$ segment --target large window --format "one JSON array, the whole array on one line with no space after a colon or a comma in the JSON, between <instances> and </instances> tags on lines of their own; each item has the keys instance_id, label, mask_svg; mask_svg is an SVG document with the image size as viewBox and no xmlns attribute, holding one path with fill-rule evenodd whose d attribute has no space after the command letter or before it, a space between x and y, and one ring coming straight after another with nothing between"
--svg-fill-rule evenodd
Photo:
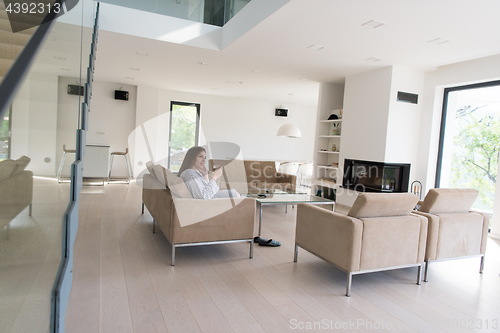
<instances>
[{"instance_id":1,"label":"large window","mask_svg":"<svg viewBox=\"0 0 500 333\"><path fill-rule=\"evenodd\" d=\"M11 142L10 144L11 123L10 118L11 120L11 109L9 109L9 110L0 121L0 161L10 158L10 152Z\"/></svg>"},{"instance_id":2,"label":"large window","mask_svg":"<svg viewBox=\"0 0 500 333\"><path fill-rule=\"evenodd\" d=\"M173 173L178 171L188 149L194 146L198 145L199 121L200 111L200 104L180 102L171 102L170 115L169 152L169 158L168 167Z\"/></svg>"},{"instance_id":3,"label":"large window","mask_svg":"<svg viewBox=\"0 0 500 333\"><path fill-rule=\"evenodd\" d=\"M463 187L475 188L480 194L474 205L475 209L481 210L492 213L495 193L499 157L500 135L500 81L449 88L445 89L441 130L440 145L436 182L435 187L465 188Z\"/></svg>"}]
</instances>

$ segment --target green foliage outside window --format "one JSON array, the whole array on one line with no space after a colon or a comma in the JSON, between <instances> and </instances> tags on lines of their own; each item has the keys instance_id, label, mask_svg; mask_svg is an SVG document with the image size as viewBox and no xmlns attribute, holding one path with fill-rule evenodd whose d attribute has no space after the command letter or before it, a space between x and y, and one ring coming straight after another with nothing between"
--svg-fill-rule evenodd
<instances>
[{"instance_id":1,"label":"green foliage outside window","mask_svg":"<svg viewBox=\"0 0 500 333\"><path fill-rule=\"evenodd\" d=\"M454 139L454 144L452 162L452 168L451 187L467 187L474 188L479 191L479 197L473 207L493 212L493 202L494 198L497 174L498 160L500 137L500 114L499 110L494 110L490 108L481 110L485 106L473 106L469 105L458 110L456 114L456 133Z\"/></svg>"}]
</instances>

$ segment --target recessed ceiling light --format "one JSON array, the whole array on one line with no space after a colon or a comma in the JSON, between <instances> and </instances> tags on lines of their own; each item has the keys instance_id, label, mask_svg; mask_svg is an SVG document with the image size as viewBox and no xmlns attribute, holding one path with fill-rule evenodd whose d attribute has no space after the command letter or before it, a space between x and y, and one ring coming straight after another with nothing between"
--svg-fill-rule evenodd
<instances>
[{"instance_id":1,"label":"recessed ceiling light","mask_svg":"<svg viewBox=\"0 0 500 333\"><path fill-rule=\"evenodd\" d=\"M312 50L318 51L323 49L326 47L319 45L314 44L316 45L312 45L308 47L307 48L307 49Z\"/></svg>"},{"instance_id":2,"label":"recessed ceiling light","mask_svg":"<svg viewBox=\"0 0 500 333\"><path fill-rule=\"evenodd\" d=\"M136 54L136 55L143 56L147 56L150 54L146 53L145 53L137 51Z\"/></svg>"},{"instance_id":3,"label":"recessed ceiling light","mask_svg":"<svg viewBox=\"0 0 500 333\"><path fill-rule=\"evenodd\" d=\"M427 43L434 44L443 44L451 41L449 41L449 40L441 38L437 38L432 40L427 41Z\"/></svg>"},{"instance_id":4,"label":"recessed ceiling light","mask_svg":"<svg viewBox=\"0 0 500 333\"><path fill-rule=\"evenodd\" d=\"M67 68L61 68L61 70L67 71L71 71L71 69Z\"/></svg>"},{"instance_id":5,"label":"recessed ceiling light","mask_svg":"<svg viewBox=\"0 0 500 333\"><path fill-rule=\"evenodd\" d=\"M206 62L198 62L198 65L206 66L210 64Z\"/></svg>"},{"instance_id":6,"label":"recessed ceiling light","mask_svg":"<svg viewBox=\"0 0 500 333\"><path fill-rule=\"evenodd\" d=\"M133 80L136 78L130 77L124 77L127 79Z\"/></svg>"},{"instance_id":7,"label":"recessed ceiling light","mask_svg":"<svg viewBox=\"0 0 500 333\"><path fill-rule=\"evenodd\" d=\"M59 60L66 60L66 58L64 57L59 57L55 56L52 58Z\"/></svg>"},{"instance_id":8,"label":"recessed ceiling light","mask_svg":"<svg viewBox=\"0 0 500 333\"><path fill-rule=\"evenodd\" d=\"M382 59L374 57L370 57L370 58L365 59L366 61L377 62L382 60Z\"/></svg>"},{"instance_id":9,"label":"recessed ceiling light","mask_svg":"<svg viewBox=\"0 0 500 333\"><path fill-rule=\"evenodd\" d=\"M252 70L252 73L257 74L261 74L262 72L258 70Z\"/></svg>"},{"instance_id":10,"label":"recessed ceiling light","mask_svg":"<svg viewBox=\"0 0 500 333\"><path fill-rule=\"evenodd\" d=\"M130 67L129 69L135 71L140 71L140 69L138 68L134 68Z\"/></svg>"},{"instance_id":11,"label":"recessed ceiling light","mask_svg":"<svg viewBox=\"0 0 500 333\"><path fill-rule=\"evenodd\" d=\"M363 23L361 26L368 28L374 29L379 27L386 24L386 23L374 20L370 20L370 21Z\"/></svg>"}]
</instances>

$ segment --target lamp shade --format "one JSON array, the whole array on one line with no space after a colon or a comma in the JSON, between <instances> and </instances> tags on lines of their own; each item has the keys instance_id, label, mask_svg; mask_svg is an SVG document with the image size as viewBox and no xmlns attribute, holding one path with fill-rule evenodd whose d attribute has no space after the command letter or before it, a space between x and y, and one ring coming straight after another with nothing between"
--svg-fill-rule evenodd
<instances>
[{"instance_id":1,"label":"lamp shade","mask_svg":"<svg viewBox=\"0 0 500 333\"><path fill-rule=\"evenodd\" d=\"M277 136L284 136L294 138L300 138L301 136L301 132L298 126L288 123L290 124L285 124L280 127L277 133Z\"/></svg>"}]
</instances>

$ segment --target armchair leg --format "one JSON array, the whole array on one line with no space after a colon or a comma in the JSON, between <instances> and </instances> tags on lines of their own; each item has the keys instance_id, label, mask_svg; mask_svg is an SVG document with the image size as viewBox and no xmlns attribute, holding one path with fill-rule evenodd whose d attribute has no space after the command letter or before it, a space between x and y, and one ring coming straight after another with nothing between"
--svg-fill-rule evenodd
<instances>
[{"instance_id":1,"label":"armchair leg","mask_svg":"<svg viewBox=\"0 0 500 333\"><path fill-rule=\"evenodd\" d=\"M249 258L252 259L253 259L253 253L254 245L254 241L252 241L254 240L250 241L250 251Z\"/></svg>"},{"instance_id":2,"label":"armchair leg","mask_svg":"<svg viewBox=\"0 0 500 333\"><path fill-rule=\"evenodd\" d=\"M143 202L142 205L142 210L141 214L144 214L144 206L145 206Z\"/></svg>"},{"instance_id":3,"label":"armchair leg","mask_svg":"<svg viewBox=\"0 0 500 333\"><path fill-rule=\"evenodd\" d=\"M480 269L480 274L483 274L484 266L484 262L485 256L483 255L481 256Z\"/></svg>"},{"instance_id":4,"label":"armchair leg","mask_svg":"<svg viewBox=\"0 0 500 333\"><path fill-rule=\"evenodd\" d=\"M30 203L29 208L29 216L32 216L32 203Z\"/></svg>"},{"instance_id":5,"label":"armchair leg","mask_svg":"<svg viewBox=\"0 0 500 333\"><path fill-rule=\"evenodd\" d=\"M172 245L171 249L172 247L171 262L171 266L174 266L175 264L175 245Z\"/></svg>"},{"instance_id":6,"label":"armchair leg","mask_svg":"<svg viewBox=\"0 0 500 333\"><path fill-rule=\"evenodd\" d=\"M424 282L428 282L428 270L429 262L427 261L425 261L424 274Z\"/></svg>"},{"instance_id":7,"label":"armchair leg","mask_svg":"<svg viewBox=\"0 0 500 333\"><path fill-rule=\"evenodd\" d=\"M350 297L351 286L352 282L352 274L353 273L349 272L347 274L347 279L346 292L346 296L349 297Z\"/></svg>"},{"instance_id":8,"label":"armchair leg","mask_svg":"<svg viewBox=\"0 0 500 333\"><path fill-rule=\"evenodd\" d=\"M155 228L156 222L154 218L153 219L153 233L155 233Z\"/></svg>"},{"instance_id":9,"label":"armchair leg","mask_svg":"<svg viewBox=\"0 0 500 333\"><path fill-rule=\"evenodd\" d=\"M421 285L421 281L422 269L422 264L418 266L417 279L417 285Z\"/></svg>"},{"instance_id":10,"label":"armchair leg","mask_svg":"<svg viewBox=\"0 0 500 333\"><path fill-rule=\"evenodd\" d=\"M299 245L295 244L294 253L294 262L297 262L298 256L298 246Z\"/></svg>"}]
</instances>

